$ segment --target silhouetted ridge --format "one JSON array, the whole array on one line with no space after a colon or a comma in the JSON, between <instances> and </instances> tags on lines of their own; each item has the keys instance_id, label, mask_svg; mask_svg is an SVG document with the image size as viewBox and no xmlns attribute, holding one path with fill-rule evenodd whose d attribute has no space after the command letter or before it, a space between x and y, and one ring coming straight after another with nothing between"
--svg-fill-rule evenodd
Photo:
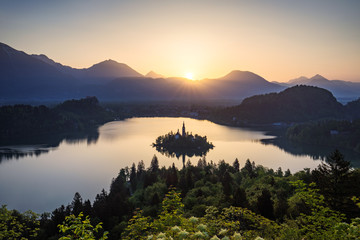
<instances>
[{"instance_id":1,"label":"silhouetted ridge","mask_svg":"<svg viewBox=\"0 0 360 240\"><path fill-rule=\"evenodd\" d=\"M0 99L21 99L56 98L60 95L65 98L69 96L73 88L74 82L71 77L61 72L55 67L21 51L18 51L4 44L0 44Z\"/></svg>"},{"instance_id":2,"label":"silhouetted ridge","mask_svg":"<svg viewBox=\"0 0 360 240\"><path fill-rule=\"evenodd\" d=\"M164 78L158 74L151 72L145 77L124 63L119 63L113 60L108 60L95 64L89 68L78 69L60 64L44 55L30 55L12 48L0 42L0 102L50 101L63 101L64 99L79 98L86 96L96 96L100 99L113 101L126 100L184 100L188 101L197 100L234 100L241 101L246 97L284 90L287 86L269 82L262 77L252 72L235 70L221 78L213 79L205 79L193 82L183 78ZM304 77L293 81L287 85L302 84L312 85L330 90L336 97L346 97L350 100L358 99L360 90L360 83L355 83L336 80L330 81L320 75L316 75L310 79Z\"/></svg>"},{"instance_id":3,"label":"silhouetted ridge","mask_svg":"<svg viewBox=\"0 0 360 240\"><path fill-rule=\"evenodd\" d=\"M304 77L303 76L295 79L290 80L287 84L289 86L300 85L304 85L315 86L326 89L332 92L338 99L340 98L357 99L360 95L359 96L360 90L360 83L356 82L351 82L340 80L329 80L321 75L319 74L318 74L310 78Z\"/></svg>"},{"instance_id":4,"label":"silhouetted ridge","mask_svg":"<svg viewBox=\"0 0 360 240\"><path fill-rule=\"evenodd\" d=\"M254 73L247 71L233 70L235 71L233 71L221 78L219 79L224 80L240 81L253 82L267 82L265 79L258 75Z\"/></svg>"},{"instance_id":5,"label":"silhouetted ridge","mask_svg":"<svg viewBox=\"0 0 360 240\"><path fill-rule=\"evenodd\" d=\"M273 93L262 95L258 95L251 97L245 99L240 105L224 110L224 114L237 120L244 123L263 123L286 122L299 122L322 118L329 118L341 116L343 112L343 107L329 91L316 87L302 85L289 88L279 93Z\"/></svg>"},{"instance_id":6,"label":"silhouetted ridge","mask_svg":"<svg viewBox=\"0 0 360 240\"><path fill-rule=\"evenodd\" d=\"M92 77L106 77L110 78L125 77L140 77L144 76L142 75L131 68L127 65L123 63L119 63L113 60L109 59L99 63L95 64L89 68L85 69L86 73Z\"/></svg>"},{"instance_id":7,"label":"silhouetted ridge","mask_svg":"<svg viewBox=\"0 0 360 240\"><path fill-rule=\"evenodd\" d=\"M321 75L320 74L316 74L316 75L310 78L310 80L321 81L328 81L328 79L327 79Z\"/></svg>"}]
</instances>

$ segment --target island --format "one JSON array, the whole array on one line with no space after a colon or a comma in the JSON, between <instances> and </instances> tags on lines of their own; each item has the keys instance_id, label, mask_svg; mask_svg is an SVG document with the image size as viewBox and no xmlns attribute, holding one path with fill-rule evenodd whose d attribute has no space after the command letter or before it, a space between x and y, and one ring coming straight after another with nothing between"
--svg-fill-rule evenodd
<instances>
[{"instance_id":1,"label":"island","mask_svg":"<svg viewBox=\"0 0 360 240\"><path fill-rule=\"evenodd\" d=\"M214 145L210 142L207 141L207 137L198 135L189 134L185 129L185 124L183 121L182 131L181 135L178 129L177 133L171 132L163 136L159 136L156 140L152 145L159 152L169 157L174 157L175 155L178 159L181 155L183 158L183 164L185 161L185 156L191 157L194 156L205 156L209 150L214 148Z\"/></svg>"}]
</instances>

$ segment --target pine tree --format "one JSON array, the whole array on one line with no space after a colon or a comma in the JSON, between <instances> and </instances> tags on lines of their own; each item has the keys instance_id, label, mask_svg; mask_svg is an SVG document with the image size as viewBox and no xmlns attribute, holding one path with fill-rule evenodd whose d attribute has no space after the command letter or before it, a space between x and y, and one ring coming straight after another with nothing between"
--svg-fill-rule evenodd
<instances>
[{"instance_id":1,"label":"pine tree","mask_svg":"<svg viewBox=\"0 0 360 240\"><path fill-rule=\"evenodd\" d=\"M265 217L270 219L274 219L274 213L273 202L271 199L271 194L268 189L263 189L262 192L262 194L258 197L257 202L257 207L260 214Z\"/></svg>"},{"instance_id":2,"label":"pine tree","mask_svg":"<svg viewBox=\"0 0 360 240\"><path fill-rule=\"evenodd\" d=\"M135 192L137 184L137 176L135 163L133 163L130 171L130 178L131 188L133 192Z\"/></svg>"},{"instance_id":3,"label":"pine tree","mask_svg":"<svg viewBox=\"0 0 360 240\"><path fill-rule=\"evenodd\" d=\"M81 195L77 192L76 192L74 196L73 200L71 204L72 213L76 215L77 215L81 212L83 211L83 204Z\"/></svg>"},{"instance_id":4,"label":"pine tree","mask_svg":"<svg viewBox=\"0 0 360 240\"><path fill-rule=\"evenodd\" d=\"M227 197L230 196L231 192L232 179L229 172L226 170L222 178L222 183L224 195Z\"/></svg>"},{"instance_id":5,"label":"pine tree","mask_svg":"<svg viewBox=\"0 0 360 240\"><path fill-rule=\"evenodd\" d=\"M233 166L236 172L239 172L240 170L240 166L238 158L236 158L233 164Z\"/></svg>"},{"instance_id":6,"label":"pine tree","mask_svg":"<svg viewBox=\"0 0 360 240\"><path fill-rule=\"evenodd\" d=\"M322 162L313 172L313 176L315 181L322 192L330 201L330 205L336 209L338 209L346 197L346 185L347 185L350 172L350 162L346 161L342 155L339 150L336 150L328 156L327 155L326 161Z\"/></svg>"},{"instance_id":7,"label":"pine tree","mask_svg":"<svg viewBox=\"0 0 360 240\"><path fill-rule=\"evenodd\" d=\"M237 187L234 194L234 201L233 205L236 207L240 207L247 208L249 207L249 203L248 202L246 193L244 189L240 187Z\"/></svg>"},{"instance_id":8,"label":"pine tree","mask_svg":"<svg viewBox=\"0 0 360 240\"><path fill-rule=\"evenodd\" d=\"M159 163L158 159L156 155L154 155L151 162L149 170L151 171L149 172L155 173L159 171Z\"/></svg>"},{"instance_id":9,"label":"pine tree","mask_svg":"<svg viewBox=\"0 0 360 240\"><path fill-rule=\"evenodd\" d=\"M140 179L142 175L143 174L145 169L145 165L143 160L140 160L137 167L137 175L138 179Z\"/></svg>"}]
</instances>

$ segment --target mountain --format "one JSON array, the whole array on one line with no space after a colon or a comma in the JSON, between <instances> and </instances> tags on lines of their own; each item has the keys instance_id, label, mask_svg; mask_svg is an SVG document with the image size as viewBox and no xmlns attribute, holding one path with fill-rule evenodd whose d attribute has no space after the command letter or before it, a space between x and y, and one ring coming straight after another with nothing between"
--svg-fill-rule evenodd
<instances>
[{"instance_id":1,"label":"mountain","mask_svg":"<svg viewBox=\"0 0 360 240\"><path fill-rule=\"evenodd\" d=\"M126 77L143 77L143 75L137 72L124 63L119 63L111 59L95 64L89 68L87 69L81 69L84 75L82 76L85 78L98 78L110 80L115 78Z\"/></svg>"},{"instance_id":2,"label":"mountain","mask_svg":"<svg viewBox=\"0 0 360 240\"><path fill-rule=\"evenodd\" d=\"M197 81L191 81L185 78L127 78L120 78L112 80L107 86L99 97L102 98L109 98L130 99L134 100L139 99L144 100L146 99L157 100L235 100L240 101L246 97L256 94L260 94L283 90L284 87L267 81L263 78L251 72L239 71L232 71L232 72L223 77L216 79L205 79Z\"/></svg>"},{"instance_id":3,"label":"mountain","mask_svg":"<svg viewBox=\"0 0 360 240\"><path fill-rule=\"evenodd\" d=\"M232 81L239 81L249 83L267 83L267 81L265 79L258 75L251 72L247 71L234 70L228 74L218 79L221 79L219 80Z\"/></svg>"},{"instance_id":4,"label":"mountain","mask_svg":"<svg viewBox=\"0 0 360 240\"><path fill-rule=\"evenodd\" d=\"M292 122L300 122L325 118L342 117L345 110L343 105L338 102L331 92L321 88L301 85L285 89L284 91L277 93L273 93L262 95L257 95L244 99L240 105L228 108L217 114L223 118L221 120L226 122L233 121L240 123L261 123Z\"/></svg>"},{"instance_id":5,"label":"mountain","mask_svg":"<svg viewBox=\"0 0 360 240\"><path fill-rule=\"evenodd\" d=\"M113 60L108 60L95 64L88 68L78 69L63 65L49 58L45 55L30 55L12 48L2 43L0 49L0 94L0 102L13 101L19 102L30 101L61 101L71 98L79 98L87 96L97 96L101 101L106 100L114 101L119 100L184 100L188 101L197 100L232 100L239 101L249 96L283 90L285 87L269 82L257 74L246 71L233 71L223 77L215 79L205 79L198 81L193 81L183 78L165 78L151 71L145 77L124 63L119 63Z\"/></svg>"},{"instance_id":6,"label":"mountain","mask_svg":"<svg viewBox=\"0 0 360 240\"><path fill-rule=\"evenodd\" d=\"M360 83L340 80L329 80L322 76L318 74L310 78L305 77L301 77L296 79L289 80L287 84L290 86L300 85L304 85L315 86L326 89L332 92L337 99L355 99L359 97L360 95Z\"/></svg>"},{"instance_id":7,"label":"mountain","mask_svg":"<svg viewBox=\"0 0 360 240\"><path fill-rule=\"evenodd\" d=\"M5 81L9 84L17 84L24 83L31 78L33 83L44 83L49 78L55 78L57 79L62 77L60 72L56 68L37 59L21 51L16 50L7 45L0 43L0 68L2 83Z\"/></svg>"},{"instance_id":8,"label":"mountain","mask_svg":"<svg viewBox=\"0 0 360 240\"><path fill-rule=\"evenodd\" d=\"M78 98L87 96L91 93L98 93L96 90L99 85L103 85L115 78L124 77L143 77L142 75L125 64L111 60L107 60L94 65L89 68L78 69L63 65L54 61L43 54L39 55L31 55L15 49L3 43L0 43L0 102L7 102L45 101L60 101L71 98Z\"/></svg>"},{"instance_id":9,"label":"mountain","mask_svg":"<svg viewBox=\"0 0 360 240\"><path fill-rule=\"evenodd\" d=\"M278 84L272 83L266 80L260 76L254 73L247 71L243 71L235 70L220 78L216 79L209 79L203 83L207 87L214 90L214 95L220 95L226 98L231 99L242 99L253 95L273 92L277 92L286 88Z\"/></svg>"},{"instance_id":10,"label":"mountain","mask_svg":"<svg viewBox=\"0 0 360 240\"><path fill-rule=\"evenodd\" d=\"M100 83L104 81L110 80L121 77L142 77L143 75L137 72L124 63L119 63L111 59L95 64L89 68L78 69L63 65L54 61L43 54L39 55L31 55L34 57L57 68L60 72L71 75L79 80L84 83Z\"/></svg>"},{"instance_id":11,"label":"mountain","mask_svg":"<svg viewBox=\"0 0 360 240\"><path fill-rule=\"evenodd\" d=\"M69 97L74 94L71 94L73 85L75 84L72 77L61 72L55 67L31 56L21 51L18 51L5 44L0 43L0 99L12 98L15 99L30 99L42 97L46 98Z\"/></svg>"},{"instance_id":12,"label":"mountain","mask_svg":"<svg viewBox=\"0 0 360 240\"><path fill-rule=\"evenodd\" d=\"M164 76L160 74L153 72L155 71L152 71L148 72L145 76L145 77L150 78L164 78Z\"/></svg>"}]
</instances>

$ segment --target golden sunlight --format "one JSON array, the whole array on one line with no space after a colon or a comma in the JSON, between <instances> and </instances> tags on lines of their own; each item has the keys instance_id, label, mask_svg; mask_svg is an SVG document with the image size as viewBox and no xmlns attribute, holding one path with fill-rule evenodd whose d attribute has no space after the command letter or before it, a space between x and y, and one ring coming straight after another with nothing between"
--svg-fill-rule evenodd
<instances>
[{"instance_id":1,"label":"golden sunlight","mask_svg":"<svg viewBox=\"0 0 360 240\"><path fill-rule=\"evenodd\" d=\"M193 73L189 72L188 71L185 75L185 79L186 78L190 80L194 80L194 78Z\"/></svg>"}]
</instances>

